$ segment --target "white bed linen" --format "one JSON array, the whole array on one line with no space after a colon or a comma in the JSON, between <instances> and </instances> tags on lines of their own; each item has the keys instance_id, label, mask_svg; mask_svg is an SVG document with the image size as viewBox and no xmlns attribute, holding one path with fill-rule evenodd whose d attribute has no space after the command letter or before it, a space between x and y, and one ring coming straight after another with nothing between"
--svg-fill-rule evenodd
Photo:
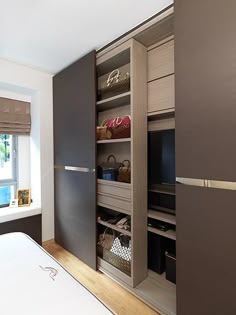
<instances>
[{"instance_id":1,"label":"white bed linen","mask_svg":"<svg viewBox=\"0 0 236 315\"><path fill-rule=\"evenodd\" d=\"M80 315L111 315L112 313L94 296L77 281L40 247L36 243L23 233L11 233L0 236L0 315ZM40 267L44 268L49 267L56 269L57 273L54 277L50 277L50 271L44 270Z\"/></svg>"}]
</instances>

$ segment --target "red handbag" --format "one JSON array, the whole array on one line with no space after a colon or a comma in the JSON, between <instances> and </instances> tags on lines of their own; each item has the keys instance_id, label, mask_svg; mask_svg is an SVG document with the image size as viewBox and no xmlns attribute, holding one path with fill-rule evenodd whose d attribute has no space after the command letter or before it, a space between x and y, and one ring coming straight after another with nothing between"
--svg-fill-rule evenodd
<instances>
[{"instance_id":1,"label":"red handbag","mask_svg":"<svg viewBox=\"0 0 236 315\"><path fill-rule=\"evenodd\" d=\"M111 138L114 139L126 138L130 138L131 132L131 118L128 114L127 116L117 117L113 119L109 119L104 122L103 125L103 126L107 126L108 128L111 132Z\"/></svg>"}]
</instances>

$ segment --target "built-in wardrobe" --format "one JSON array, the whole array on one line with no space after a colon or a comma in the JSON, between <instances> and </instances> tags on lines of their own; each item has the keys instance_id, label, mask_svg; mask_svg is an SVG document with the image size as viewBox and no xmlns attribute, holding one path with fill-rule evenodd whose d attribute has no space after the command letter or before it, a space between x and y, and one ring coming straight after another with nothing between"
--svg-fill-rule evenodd
<instances>
[{"instance_id":1,"label":"built-in wardrobe","mask_svg":"<svg viewBox=\"0 0 236 315\"><path fill-rule=\"evenodd\" d=\"M177 196L177 309L178 315L201 315L221 314L232 315L236 313L235 288L236 273L235 234L236 208L236 173L235 169L236 157L235 141L236 127L236 46L235 36L236 22L235 16L236 6L235 0L223 1L210 1L179 0L175 1L175 29L176 115L176 174L178 183L176 188Z\"/></svg>"},{"instance_id":2,"label":"built-in wardrobe","mask_svg":"<svg viewBox=\"0 0 236 315\"><path fill-rule=\"evenodd\" d=\"M222 314L233 315L236 311L236 305L233 298L235 277L234 228L236 190L234 166L236 155L233 144L235 125L235 47L233 33L236 24L233 14L236 5L231 1L225 7L222 2L209 1L203 5L195 1L177 0L174 7L170 6L152 18L100 50L90 53L54 76L54 143L55 177L55 240L91 267L105 273L160 313L168 315ZM107 119L129 116L131 120L130 136L123 138L96 140L96 126L101 126ZM100 168L112 154L118 162L129 161L131 174L129 183L100 176ZM125 261L100 246L100 238L107 233L115 239L123 235L130 245L131 251L129 260ZM101 88L110 73L116 69L129 75L129 85L115 93L104 97L100 95ZM116 225L105 218L125 216L129 223L128 230Z\"/></svg>"}]
</instances>

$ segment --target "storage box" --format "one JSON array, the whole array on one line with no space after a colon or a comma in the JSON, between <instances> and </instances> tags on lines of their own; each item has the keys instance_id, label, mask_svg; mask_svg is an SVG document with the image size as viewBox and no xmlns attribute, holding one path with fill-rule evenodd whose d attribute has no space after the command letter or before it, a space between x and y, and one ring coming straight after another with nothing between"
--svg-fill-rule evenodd
<instances>
[{"instance_id":1,"label":"storage box","mask_svg":"<svg viewBox=\"0 0 236 315\"><path fill-rule=\"evenodd\" d=\"M166 247L165 238L156 234L149 232L148 233L148 268L158 273L158 274L162 274L164 272L165 268L165 253Z\"/></svg>"},{"instance_id":2,"label":"storage box","mask_svg":"<svg viewBox=\"0 0 236 315\"><path fill-rule=\"evenodd\" d=\"M176 284L176 256L168 253L168 252L165 253L166 261L166 278L167 280L172 282Z\"/></svg>"}]
</instances>

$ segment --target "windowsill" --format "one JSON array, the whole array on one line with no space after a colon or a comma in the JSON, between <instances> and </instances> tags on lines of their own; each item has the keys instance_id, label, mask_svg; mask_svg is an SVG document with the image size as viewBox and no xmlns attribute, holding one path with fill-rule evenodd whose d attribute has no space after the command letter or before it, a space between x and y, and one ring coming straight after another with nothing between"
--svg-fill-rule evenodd
<instances>
[{"instance_id":1,"label":"windowsill","mask_svg":"<svg viewBox=\"0 0 236 315\"><path fill-rule=\"evenodd\" d=\"M41 207L37 205L31 204L30 206L20 207L8 207L0 208L0 223L6 222L23 218L35 215L41 214L42 212Z\"/></svg>"}]
</instances>

